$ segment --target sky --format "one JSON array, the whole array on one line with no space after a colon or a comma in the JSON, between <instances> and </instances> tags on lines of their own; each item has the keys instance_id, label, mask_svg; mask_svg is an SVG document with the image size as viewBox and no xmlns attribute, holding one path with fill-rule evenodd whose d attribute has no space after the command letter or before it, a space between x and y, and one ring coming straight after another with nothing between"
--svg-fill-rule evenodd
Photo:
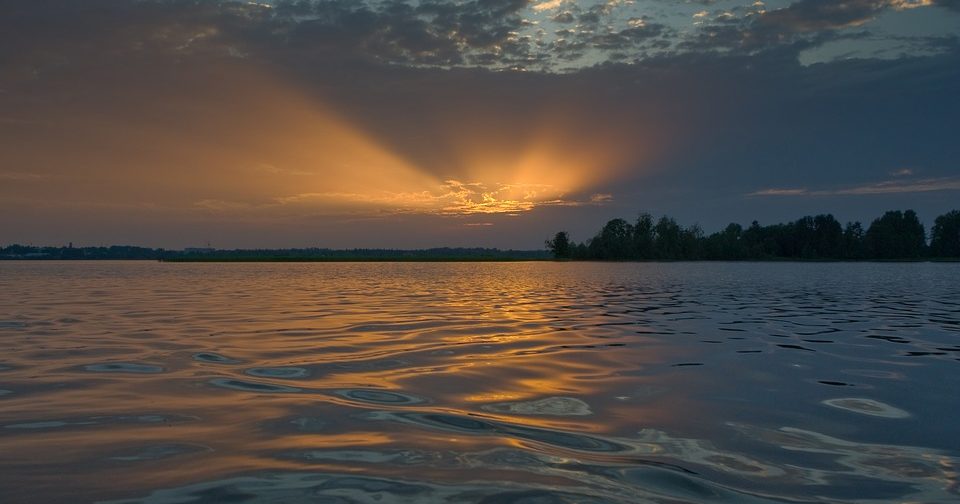
<instances>
[{"instance_id":1,"label":"sky","mask_svg":"<svg viewBox=\"0 0 960 504\"><path fill-rule=\"evenodd\" d=\"M866 224L887 210L913 208L929 226L937 216L960 205L960 0L592 0L384 0L260 1L0 0L0 244L79 245L123 244L172 248L207 246L226 248L467 246L536 249L556 231L567 230L577 242L588 239L610 218L666 214L712 233L730 222L772 224L822 212Z\"/></svg>"}]
</instances>

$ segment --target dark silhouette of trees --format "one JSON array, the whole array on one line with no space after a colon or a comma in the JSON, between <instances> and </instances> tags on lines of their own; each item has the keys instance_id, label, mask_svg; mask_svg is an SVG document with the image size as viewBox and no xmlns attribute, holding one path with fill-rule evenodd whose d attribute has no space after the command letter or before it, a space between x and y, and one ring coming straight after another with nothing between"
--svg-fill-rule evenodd
<instances>
[{"instance_id":1,"label":"dark silhouette of trees","mask_svg":"<svg viewBox=\"0 0 960 504\"><path fill-rule=\"evenodd\" d=\"M653 217L647 213L641 213L638 217L637 221L634 227L633 242L633 257L640 259L653 259L655 251L654 248L655 238Z\"/></svg>"},{"instance_id":2,"label":"dark silhouette of trees","mask_svg":"<svg viewBox=\"0 0 960 504\"><path fill-rule=\"evenodd\" d=\"M831 260L881 260L918 259L929 255L933 257L960 257L960 211L955 210L938 217L931 233L931 246L927 248L924 227L913 210L886 212L883 216L873 221L867 230L858 222L849 222L844 226L831 214L806 216L792 222L761 226L756 220L746 229L736 222L706 237L698 225L684 228L671 218L664 215L655 222L650 214L640 213L634 226L622 219L610 220L595 237L583 243L568 242L572 259L617 260L757 260L782 259ZM555 239L546 243L553 252Z\"/></svg>"},{"instance_id":3,"label":"dark silhouette of trees","mask_svg":"<svg viewBox=\"0 0 960 504\"><path fill-rule=\"evenodd\" d=\"M859 260L867 257L864 241L864 231L860 222L848 222L843 232L843 245L841 258L851 260Z\"/></svg>"},{"instance_id":4,"label":"dark silhouette of trees","mask_svg":"<svg viewBox=\"0 0 960 504\"><path fill-rule=\"evenodd\" d=\"M700 258L701 254L703 236L703 232L699 225L695 224L680 231L680 258L686 260L694 260Z\"/></svg>"},{"instance_id":5,"label":"dark silhouette of trees","mask_svg":"<svg viewBox=\"0 0 960 504\"><path fill-rule=\"evenodd\" d=\"M749 258L746 253L746 249L743 235L744 233L741 225L735 223L731 223L723 230L710 236L705 245L706 257L712 259L718 259L737 260Z\"/></svg>"},{"instance_id":6,"label":"dark silhouette of trees","mask_svg":"<svg viewBox=\"0 0 960 504\"><path fill-rule=\"evenodd\" d=\"M677 259L681 257L681 229L674 219L664 216L659 219L654 228L655 243L654 247L656 259L665 260Z\"/></svg>"},{"instance_id":7,"label":"dark silhouette of trees","mask_svg":"<svg viewBox=\"0 0 960 504\"><path fill-rule=\"evenodd\" d=\"M590 243L588 247L589 251L592 256L600 259L615 260L624 260L633 258L633 226L623 219L613 219L606 224L601 231Z\"/></svg>"},{"instance_id":8,"label":"dark silhouette of trees","mask_svg":"<svg viewBox=\"0 0 960 504\"><path fill-rule=\"evenodd\" d=\"M561 259L566 259L571 257L572 252L570 240L567 232L561 231L556 234L552 240L547 240L545 243L546 247L550 250L554 258Z\"/></svg>"},{"instance_id":9,"label":"dark silhouette of trees","mask_svg":"<svg viewBox=\"0 0 960 504\"><path fill-rule=\"evenodd\" d=\"M930 252L933 257L951 257L955 258L960 257L960 210L954 210L936 218L934 225L931 230L931 235Z\"/></svg>"},{"instance_id":10,"label":"dark silhouette of trees","mask_svg":"<svg viewBox=\"0 0 960 504\"><path fill-rule=\"evenodd\" d=\"M830 214L814 216L813 223L813 253L815 257L822 257L835 258L842 257L843 241L843 230L841 224Z\"/></svg>"},{"instance_id":11,"label":"dark silhouette of trees","mask_svg":"<svg viewBox=\"0 0 960 504\"><path fill-rule=\"evenodd\" d=\"M868 252L871 258L880 259L891 259L918 258L923 254L925 246L925 231L916 214L911 209L905 212L895 211L888 211L881 217L872 222L865 235L865 241Z\"/></svg>"},{"instance_id":12,"label":"dark silhouette of trees","mask_svg":"<svg viewBox=\"0 0 960 504\"><path fill-rule=\"evenodd\" d=\"M764 257L764 251L770 241L767 239L765 229L759 225L758 221L754 220L749 228L742 233L741 237L742 243L745 253L745 257L749 259L758 259Z\"/></svg>"}]
</instances>

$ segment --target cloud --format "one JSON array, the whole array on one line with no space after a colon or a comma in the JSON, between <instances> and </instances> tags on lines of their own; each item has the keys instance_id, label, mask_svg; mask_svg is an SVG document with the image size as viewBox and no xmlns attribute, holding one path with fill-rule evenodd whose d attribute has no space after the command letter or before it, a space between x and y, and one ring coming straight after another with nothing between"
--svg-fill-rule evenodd
<instances>
[{"instance_id":1,"label":"cloud","mask_svg":"<svg viewBox=\"0 0 960 504\"><path fill-rule=\"evenodd\" d=\"M333 0L314 4L280 4L274 17L274 33L286 33L294 46L331 52L335 56L348 55L396 64L438 66L480 66L499 69L524 69L553 70L591 50L608 58L621 58L620 53L641 48L643 43L667 35L666 25L643 16L620 16L620 8L634 4L630 1L610 0L584 8L571 1L550 1L530 4L527 0L479 0L455 3L432 0L416 3L400 2L382 3ZM549 13L548 21L556 26L575 25L566 35L556 30L546 30L524 16L530 13Z\"/></svg>"},{"instance_id":2,"label":"cloud","mask_svg":"<svg viewBox=\"0 0 960 504\"><path fill-rule=\"evenodd\" d=\"M576 21L576 17L573 11L569 10L563 10L565 11L558 12L551 16L550 20L556 23L565 24L572 23Z\"/></svg>"},{"instance_id":3,"label":"cloud","mask_svg":"<svg viewBox=\"0 0 960 504\"><path fill-rule=\"evenodd\" d=\"M784 8L765 12L758 17L752 28L753 34L769 37L833 30L861 25L872 19L883 10L891 6L888 0L846 0L842 1L800 0Z\"/></svg>"},{"instance_id":4,"label":"cloud","mask_svg":"<svg viewBox=\"0 0 960 504\"><path fill-rule=\"evenodd\" d=\"M768 188L749 193L748 196L786 196L807 195L811 193L805 188Z\"/></svg>"},{"instance_id":5,"label":"cloud","mask_svg":"<svg viewBox=\"0 0 960 504\"><path fill-rule=\"evenodd\" d=\"M548 0L541 2L537 3L532 6L532 9L537 12L556 9L562 6L570 0Z\"/></svg>"},{"instance_id":6,"label":"cloud","mask_svg":"<svg viewBox=\"0 0 960 504\"><path fill-rule=\"evenodd\" d=\"M26 172L14 171L0 171L0 180L15 181L41 181L51 178L50 174Z\"/></svg>"},{"instance_id":7,"label":"cloud","mask_svg":"<svg viewBox=\"0 0 960 504\"><path fill-rule=\"evenodd\" d=\"M779 188L764 189L752 192L747 196L832 196L855 195L877 195L902 194L960 190L960 177L942 177L940 178L928 178L911 181L891 180L856 186L836 189L822 190L809 190L805 188L791 188L787 189ZM894 175L900 175L899 171Z\"/></svg>"},{"instance_id":8,"label":"cloud","mask_svg":"<svg viewBox=\"0 0 960 504\"><path fill-rule=\"evenodd\" d=\"M338 215L347 214L373 216L406 215L429 215L451 217L461 217L475 215L506 215L515 216L544 207L571 207L604 205L614 200L611 194L594 194L586 198L568 197L549 184L502 184L493 186L480 182L464 182L456 180L448 180L429 190L405 192L380 190L357 192L309 192L277 197L264 201L232 201L212 198L196 201L193 206L203 210L218 213L239 213L254 215L307 213L312 215L323 214Z\"/></svg>"},{"instance_id":9,"label":"cloud","mask_svg":"<svg viewBox=\"0 0 960 504\"><path fill-rule=\"evenodd\" d=\"M264 163L259 163L250 167L250 170L256 173L263 173L273 175L280 175L300 177L309 177L318 175L315 171L311 171L300 169L292 169L274 166L275 165Z\"/></svg>"},{"instance_id":10,"label":"cloud","mask_svg":"<svg viewBox=\"0 0 960 504\"><path fill-rule=\"evenodd\" d=\"M219 199L204 199L195 202L194 206L197 208L217 212L248 210L256 207L249 203L223 200Z\"/></svg>"},{"instance_id":11,"label":"cloud","mask_svg":"<svg viewBox=\"0 0 960 504\"><path fill-rule=\"evenodd\" d=\"M960 190L960 177L945 177L941 178L936 178L922 179L910 182L888 181L833 191L834 194L843 195L895 194L908 193L916 193L938 191L943 191Z\"/></svg>"},{"instance_id":12,"label":"cloud","mask_svg":"<svg viewBox=\"0 0 960 504\"><path fill-rule=\"evenodd\" d=\"M230 2L88 0L80 3L58 2L56 10L44 2L20 2L7 9L0 24L0 58L8 63L8 74L27 80L87 61L109 62L146 56L180 60L199 57L252 58L270 61L317 61L386 64L420 67L482 67L500 70L564 71L607 61L632 61L669 54L724 50L765 51L804 42L809 45L837 39L846 28L862 26L883 12L937 5L957 9L956 0L802 0L769 11L761 1L710 14L705 10L690 12L698 29L689 31L656 10L623 0L610 0L585 5L564 0L533 2L526 0L473 0L454 2L437 0L380 2L369 0L277 1L273 4ZM695 5L710 5L714 2L697 1ZM534 14L548 19L527 19Z\"/></svg>"},{"instance_id":13,"label":"cloud","mask_svg":"<svg viewBox=\"0 0 960 504\"><path fill-rule=\"evenodd\" d=\"M862 36L862 34L848 34L850 29L862 27L875 19L886 11L900 11L937 5L936 0L799 0L781 8L769 10L763 2L756 2L748 6L741 6L715 14L714 18L707 23L708 11L701 11L694 14L695 24L701 27L693 38L681 41L680 45L690 50L701 51L711 47L752 52L769 50L784 46L796 46L800 48L815 47L829 41Z\"/></svg>"}]
</instances>

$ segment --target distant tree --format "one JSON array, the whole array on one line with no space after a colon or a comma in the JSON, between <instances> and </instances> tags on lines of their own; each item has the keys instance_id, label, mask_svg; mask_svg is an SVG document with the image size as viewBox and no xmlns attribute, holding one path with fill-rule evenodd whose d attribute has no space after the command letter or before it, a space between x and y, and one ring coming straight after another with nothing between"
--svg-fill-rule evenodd
<instances>
[{"instance_id":1,"label":"distant tree","mask_svg":"<svg viewBox=\"0 0 960 504\"><path fill-rule=\"evenodd\" d=\"M930 242L931 255L935 257L960 257L960 210L954 210L936 218L934 225L931 231L931 244Z\"/></svg>"},{"instance_id":2,"label":"distant tree","mask_svg":"<svg viewBox=\"0 0 960 504\"><path fill-rule=\"evenodd\" d=\"M637 259L650 259L654 257L655 250L654 249L654 224L652 216L647 213L643 213L638 216L637 221L633 229L633 257Z\"/></svg>"},{"instance_id":3,"label":"distant tree","mask_svg":"<svg viewBox=\"0 0 960 504\"><path fill-rule=\"evenodd\" d=\"M813 238L813 247L815 257L825 259L838 259L841 257L843 245L843 230L841 224L830 214L822 214L814 217L813 222L814 235Z\"/></svg>"},{"instance_id":4,"label":"distant tree","mask_svg":"<svg viewBox=\"0 0 960 504\"><path fill-rule=\"evenodd\" d=\"M618 218L608 221L599 234L591 241L589 246L591 254L594 258L601 259L623 260L632 258L633 227L626 221Z\"/></svg>"},{"instance_id":5,"label":"distant tree","mask_svg":"<svg viewBox=\"0 0 960 504\"><path fill-rule=\"evenodd\" d=\"M556 234L552 240L546 240L545 245L551 252L555 258L560 259L570 258L572 252L570 240L567 232L561 231Z\"/></svg>"},{"instance_id":6,"label":"distant tree","mask_svg":"<svg viewBox=\"0 0 960 504\"><path fill-rule=\"evenodd\" d=\"M816 257L815 239L815 221L813 217L809 216L804 216L793 223L790 241L792 250L794 257L807 258L812 258Z\"/></svg>"},{"instance_id":7,"label":"distant tree","mask_svg":"<svg viewBox=\"0 0 960 504\"><path fill-rule=\"evenodd\" d=\"M82 259L84 256L83 250L80 248L73 248L72 244L68 247L62 247L59 252L61 259Z\"/></svg>"},{"instance_id":8,"label":"distant tree","mask_svg":"<svg viewBox=\"0 0 960 504\"><path fill-rule=\"evenodd\" d=\"M926 233L923 225L914 210L907 210L904 212L903 229L903 233L906 250L910 257L920 257L925 255L927 246Z\"/></svg>"},{"instance_id":9,"label":"distant tree","mask_svg":"<svg viewBox=\"0 0 960 504\"><path fill-rule=\"evenodd\" d=\"M745 256L741 241L743 230L741 225L736 223L730 223L724 230L719 233L718 237L719 255L726 259L743 259Z\"/></svg>"},{"instance_id":10,"label":"distant tree","mask_svg":"<svg viewBox=\"0 0 960 504\"><path fill-rule=\"evenodd\" d=\"M843 232L843 241L842 258L847 259L861 259L865 258L864 231L860 222L848 222Z\"/></svg>"},{"instance_id":11,"label":"distant tree","mask_svg":"<svg viewBox=\"0 0 960 504\"><path fill-rule=\"evenodd\" d=\"M913 210L902 211L888 211L881 217L872 222L865 235L866 248L870 257L876 259L903 259L918 258L923 254L925 246L925 231L917 216Z\"/></svg>"},{"instance_id":12,"label":"distant tree","mask_svg":"<svg viewBox=\"0 0 960 504\"><path fill-rule=\"evenodd\" d=\"M589 249L587 245L583 243L579 243L571 247L571 257L574 259L586 260L587 259L593 259L590 255Z\"/></svg>"},{"instance_id":13,"label":"distant tree","mask_svg":"<svg viewBox=\"0 0 960 504\"><path fill-rule=\"evenodd\" d=\"M681 251L681 229L674 219L664 216L659 220L654 228L655 242L655 257L659 259L670 260L678 259Z\"/></svg>"},{"instance_id":14,"label":"distant tree","mask_svg":"<svg viewBox=\"0 0 960 504\"><path fill-rule=\"evenodd\" d=\"M742 247L746 254L746 258L753 259L757 259L762 258L765 254L764 249L765 237L766 233L764 228L759 225L758 221L754 220L748 229L744 230L741 235Z\"/></svg>"},{"instance_id":15,"label":"distant tree","mask_svg":"<svg viewBox=\"0 0 960 504\"><path fill-rule=\"evenodd\" d=\"M702 251L703 233L701 228L697 223L682 230L680 236L680 258L686 260L695 260L702 258Z\"/></svg>"},{"instance_id":16,"label":"distant tree","mask_svg":"<svg viewBox=\"0 0 960 504\"><path fill-rule=\"evenodd\" d=\"M800 257L793 242L792 233L793 225L780 223L763 228L764 240L764 251L768 256L785 258Z\"/></svg>"},{"instance_id":17,"label":"distant tree","mask_svg":"<svg viewBox=\"0 0 960 504\"><path fill-rule=\"evenodd\" d=\"M664 216L655 222L649 214L640 213L634 226L622 219L611 219L595 237L585 243L574 244L564 235L569 248L569 257L577 259L622 260L655 259L659 260L698 259L733 260L775 258L796 259L914 259L922 257L927 252L925 229L914 211L887 211L883 216L873 221L866 232L860 222L848 222L844 228L830 213L803 217L792 222L762 226L756 220L746 229L736 222L706 237L699 226L682 227L672 218ZM955 210L938 218L931 234L931 249L935 255L960 257L960 211ZM554 250L556 239L546 242L549 249Z\"/></svg>"}]
</instances>

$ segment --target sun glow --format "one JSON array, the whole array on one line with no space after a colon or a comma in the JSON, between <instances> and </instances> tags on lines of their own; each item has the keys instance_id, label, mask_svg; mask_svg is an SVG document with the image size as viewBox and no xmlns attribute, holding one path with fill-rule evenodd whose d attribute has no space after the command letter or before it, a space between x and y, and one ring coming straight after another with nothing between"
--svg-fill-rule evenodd
<instances>
[{"instance_id":1,"label":"sun glow","mask_svg":"<svg viewBox=\"0 0 960 504\"><path fill-rule=\"evenodd\" d=\"M589 130L576 111L539 111L534 107L514 124L482 119L477 110L463 111L469 122L454 116L445 116L409 125L428 136L427 156L403 150L406 146L387 131L376 132L344 111L333 109L317 92L294 85L295 79L241 61L185 72L179 81L147 84L136 93L112 95L110 108L66 111L70 117L86 117L84 126L63 120L63 150L42 152L42 164L50 167L48 190L58 205L92 206L109 199L112 210L133 209L173 213L189 218L259 221L331 215L375 217L402 214L461 216L484 214L519 215L541 207L603 204L608 199L591 197L597 186L617 175L616 167L628 156L621 138ZM84 170L90 179L80 184L71 184L72 169Z\"/></svg>"},{"instance_id":2,"label":"sun glow","mask_svg":"<svg viewBox=\"0 0 960 504\"><path fill-rule=\"evenodd\" d=\"M598 200L585 195L592 187L614 175L612 168L625 157L623 148L612 142L574 137L574 133L555 126L542 127L528 138L505 145L483 135L455 132L438 137L438 141L450 144L455 154L449 164L441 166L419 165L390 150L386 145L363 133L319 104L312 103L312 110L323 110L284 136L291 139L284 152L297 152L303 166L290 166L298 173L311 171L319 176L303 186L310 190L280 195L271 200L270 204L283 207L303 207L332 212L420 213L450 216L480 214L519 214L543 206L573 206L602 203L608 199ZM294 145L297 138L317 139Z\"/></svg>"},{"instance_id":3,"label":"sun glow","mask_svg":"<svg viewBox=\"0 0 960 504\"><path fill-rule=\"evenodd\" d=\"M272 96L263 106L251 112L261 124L269 124L268 131L260 131L254 139L244 139L243 159L229 162L234 166L247 166L246 175L236 177L236 182L252 186L245 200L233 201L215 196L198 199L198 206L213 211L257 211L268 214L360 214L367 215L422 214L454 216L481 214L519 215L543 206L572 206L604 204L612 197L596 198L593 189L617 176L626 159L639 160L635 140L625 142L622 136L585 124L579 110L549 110L506 128L499 122L443 120L410 125L428 132L433 147L444 154L430 159L414 156L386 138L368 132L357 122L325 105L323 99L264 73L258 75L256 94Z\"/></svg>"}]
</instances>

